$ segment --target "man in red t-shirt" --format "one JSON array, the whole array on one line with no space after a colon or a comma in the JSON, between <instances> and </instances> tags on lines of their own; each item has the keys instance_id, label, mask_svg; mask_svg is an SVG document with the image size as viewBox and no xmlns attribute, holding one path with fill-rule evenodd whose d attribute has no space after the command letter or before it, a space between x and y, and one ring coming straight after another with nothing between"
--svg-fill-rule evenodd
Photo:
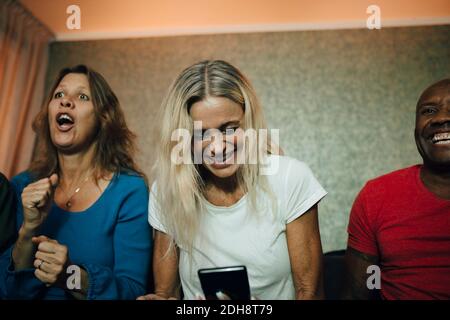
<instances>
[{"instance_id":1,"label":"man in red t-shirt","mask_svg":"<svg viewBox=\"0 0 450 320\"><path fill-rule=\"evenodd\" d=\"M348 228L348 246L346 255L347 277L345 298L366 299L371 298L380 293L382 299L450 299L450 79L445 79L433 84L422 93L417 104L415 138L417 147L423 159L423 165L418 165L396 171L369 181L360 192L353 205ZM372 264L380 267L381 287L378 293L369 283L376 284L376 271L367 268Z\"/></svg>"}]
</instances>

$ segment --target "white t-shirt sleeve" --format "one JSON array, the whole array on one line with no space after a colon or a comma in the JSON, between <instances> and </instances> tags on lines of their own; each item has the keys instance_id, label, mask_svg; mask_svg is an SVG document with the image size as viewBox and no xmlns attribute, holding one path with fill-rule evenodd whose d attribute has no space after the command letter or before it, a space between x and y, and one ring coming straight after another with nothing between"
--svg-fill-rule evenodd
<instances>
[{"instance_id":1,"label":"white t-shirt sleeve","mask_svg":"<svg viewBox=\"0 0 450 320\"><path fill-rule=\"evenodd\" d=\"M287 173L285 179L285 191L286 199L285 197L286 210L284 218L286 225L302 215L323 198L327 193L317 180L309 167L304 163L295 159L291 158L288 165Z\"/></svg>"},{"instance_id":2,"label":"white t-shirt sleeve","mask_svg":"<svg viewBox=\"0 0 450 320\"><path fill-rule=\"evenodd\" d=\"M156 194L157 190L156 183L153 183L151 188L149 197L148 216L148 220L150 225L155 229L163 232L167 234L166 229L161 222L161 214L163 214L160 209L156 199Z\"/></svg>"}]
</instances>

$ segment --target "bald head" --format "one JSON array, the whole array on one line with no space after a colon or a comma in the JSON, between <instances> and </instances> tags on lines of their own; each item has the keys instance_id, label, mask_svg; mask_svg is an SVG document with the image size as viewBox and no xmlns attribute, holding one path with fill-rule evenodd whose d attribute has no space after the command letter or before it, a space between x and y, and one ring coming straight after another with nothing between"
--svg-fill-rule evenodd
<instances>
[{"instance_id":1,"label":"bald head","mask_svg":"<svg viewBox=\"0 0 450 320\"><path fill-rule=\"evenodd\" d=\"M438 93L445 93L450 94L450 78L446 78L435 83L426 88L421 95L417 103L416 110L422 105L427 104L428 101L433 99L434 96L438 95Z\"/></svg>"},{"instance_id":2,"label":"bald head","mask_svg":"<svg viewBox=\"0 0 450 320\"><path fill-rule=\"evenodd\" d=\"M419 99L416 109L416 118L415 137L418 150L424 160L425 166L443 169L444 167L445 171L450 170L450 79L444 79L433 84L424 90Z\"/></svg>"}]
</instances>

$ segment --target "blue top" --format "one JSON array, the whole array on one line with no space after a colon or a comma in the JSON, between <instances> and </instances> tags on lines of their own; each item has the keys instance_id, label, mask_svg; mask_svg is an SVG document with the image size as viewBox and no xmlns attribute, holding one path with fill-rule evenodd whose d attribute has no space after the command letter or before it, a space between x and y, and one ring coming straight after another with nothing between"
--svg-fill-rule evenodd
<instances>
[{"instance_id":1,"label":"blue top","mask_svg":"<svg viewBox=\"0 0 450 320\"><path fill-rule=\"evenodd\" d=\"M85 211L79 212L69 212L61 209L53 202L49 215L42 226L40 234L45 235L68 247L69 257L72 263L83 267L89 275L89 286L86 299L133 299L145 293L150 265L152 238L151 228L147 222L148 206L148 191L143 178L131 173L120 172L115 174L106 189L97 201ZM34 268L14 271L12 259L12 246L0 256L0 297L11 299L73 299L72 295L60 288L54 287L48 287L34 276ZM12 182L17 198L21 199L22 190L33 181L29 173L25 172L13 178ZM23 210L19 199L17 212L17 230L21 226L23 219Z\"/></svg>"}]
</instances>

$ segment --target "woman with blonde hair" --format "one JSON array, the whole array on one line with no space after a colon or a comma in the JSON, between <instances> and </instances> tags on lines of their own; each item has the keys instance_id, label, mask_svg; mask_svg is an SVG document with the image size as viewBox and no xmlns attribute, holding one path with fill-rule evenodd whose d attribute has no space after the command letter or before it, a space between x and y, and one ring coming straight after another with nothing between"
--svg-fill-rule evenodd
<instances>
[{"instance_id":1,"label":"woman with blonde hair","mask_svg":"<svg viewBox=\"0 0 450 320\"><path fill-rule=\"evenodd\" d=\"M292 158L279 155L277 144L267 132L262 110L255 93L247 78L236 68L227 62L217 60L197 63L184 70L172 85L162 105L161 134L150 197L149 210L149 222L156 229L153 262L155 285L155 293L140 297L140 299L164 299L181 297L180 286L185 299L195 299L202 291L197 274L198 269L239 265L245 265L248 272L251 294L260 299L317 299L323 297L322 282L322 252L318 224L317 203L327 194L305 164Z\"/></svg>"}]
</instances>

